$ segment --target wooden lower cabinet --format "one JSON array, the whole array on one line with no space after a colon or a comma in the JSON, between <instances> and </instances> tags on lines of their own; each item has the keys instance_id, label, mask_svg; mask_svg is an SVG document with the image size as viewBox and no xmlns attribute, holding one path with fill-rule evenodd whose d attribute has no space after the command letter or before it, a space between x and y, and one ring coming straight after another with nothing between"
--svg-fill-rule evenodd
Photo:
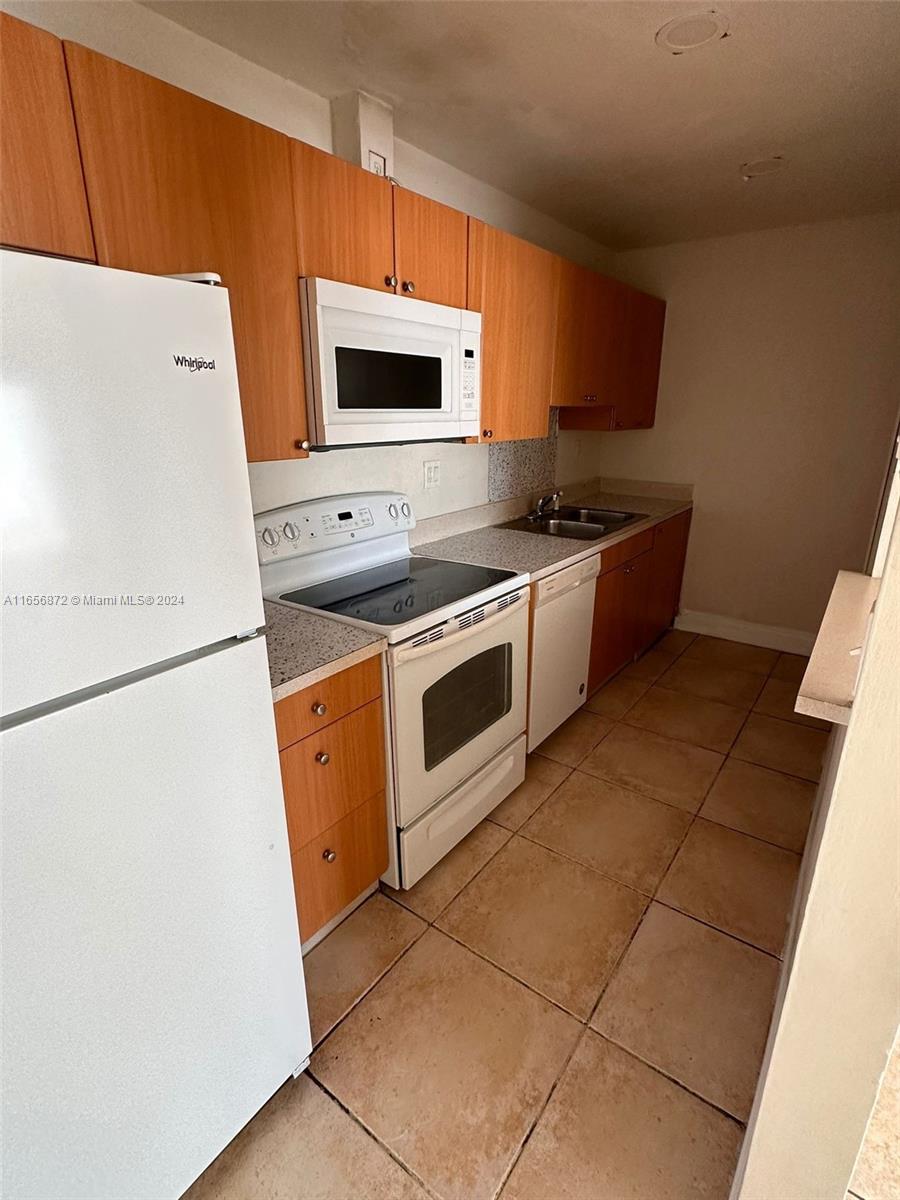
<instances>
[{"instance_id":1,"label":"wooden lower cabinet","mask_svg":"<svg viewBox=\"0 0 900 1200\"><path fill-rule=\"evenodd\" d=\"M388 862L385 743L382 691L381 656L373 657L275 703L275 713L285 805L301 936L304 943L384 873Z\"/></svg>"},{"instance_id":2,"label":"wooden lower cabinet","mask_svg":"<svg viewBox=\"0 0 900 1200\"><path fill-rule=\"evenodd\" d=\"M349 904L385 871L388 861L385 796L384 790L291 855L301 937L303 943Z\"/></svg>"},{"instance_id":3,"label":"wooden lower cabinet","mask_svg":"<svg viewBox=\"0 0 900 1200\"><path fill-rule=\"evenodd\" d=\"M597 581L587 692L592 693L614 674L646 649L671 626L678 609L691 514L689 510L631 537L601 553L601 573Z\"/></svg>"}]
</instances>

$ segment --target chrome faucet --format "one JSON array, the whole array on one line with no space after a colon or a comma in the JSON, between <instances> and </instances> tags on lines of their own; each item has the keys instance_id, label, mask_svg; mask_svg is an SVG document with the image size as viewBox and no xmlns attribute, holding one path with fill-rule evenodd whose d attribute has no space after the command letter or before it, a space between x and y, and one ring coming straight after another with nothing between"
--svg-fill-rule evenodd
<instances>
[{"instance_id":1,"label":"chrome faucet","mask_svg":"<svg viewBox=\"0 0 900 1200\"><path fill-rule=\"evenodd\" d=\"M532 520L540 520L544 515L549 506L558 507L558 503L560 498L563 494L562 490L558 490L553 493L541 496L537 502Z\"/></svg>"}]
</instances>

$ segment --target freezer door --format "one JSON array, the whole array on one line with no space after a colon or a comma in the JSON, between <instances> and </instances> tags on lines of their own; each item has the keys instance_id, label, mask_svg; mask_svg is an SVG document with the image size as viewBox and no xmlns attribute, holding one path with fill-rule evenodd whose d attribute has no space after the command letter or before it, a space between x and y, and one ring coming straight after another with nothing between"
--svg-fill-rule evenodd
<instances>
[{"instance_id":1,"label":"freezer door","mask_svg":"<svg viewBox=\"0 0 900 1200\"><path fill-rule=\"evenodd\" d=\"M16 252L0 251L2 326L2 532L3 714L11 713L260 626L263 619L227 292L223 289Z\"/></svg>"},{"instance_id":2,"label":"freezer door","mask_svg":"<svg viewBox=\"0 0 900 1200\"><path fill-rule=\"evenodd\" d=\"M3 1196L38 1200L163 1200L178 1197L307 1056L311 1048L264 640L260 637L0 733L3 777Z\"/></svg>"}]
</instances>

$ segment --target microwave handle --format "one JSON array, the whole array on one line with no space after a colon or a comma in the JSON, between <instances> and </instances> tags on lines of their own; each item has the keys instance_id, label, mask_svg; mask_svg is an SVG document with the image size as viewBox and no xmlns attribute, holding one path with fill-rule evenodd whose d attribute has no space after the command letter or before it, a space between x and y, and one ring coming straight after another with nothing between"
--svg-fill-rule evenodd
<instances>
[{"instance_id":1,"label":"microwave handle","mask_svg":"<svg viewBox=\"0 0 900 1200\"><path fill-rule=\"evenodd\" d=\"M450 642L457 644L459 639L481 633L516 615L521 610L520 601L516 602L478 623L431 642L426 642L420 645L404 647L394 652L393 658L395 663L399 664L424 657L431 653L439 651Z\"/></svg>"}]
</instances>

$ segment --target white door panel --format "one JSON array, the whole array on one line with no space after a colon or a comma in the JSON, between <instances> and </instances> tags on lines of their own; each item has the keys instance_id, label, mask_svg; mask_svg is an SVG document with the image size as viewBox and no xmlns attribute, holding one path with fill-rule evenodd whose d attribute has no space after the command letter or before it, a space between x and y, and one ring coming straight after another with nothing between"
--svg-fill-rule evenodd
<instances>
[{"instance_id":1,"label":"white door panel","mask_svg":"<svg viewBox=\"0 0 900 1200\"><path fill-rule=\"evenodd\" d=\"M2 550L4 666L3 713L9 714L260 626L263 620L227 292L223 289L10 251L1 251L2 285ZM180 355L216 363L196 370L174 363ZM121 596L152 597L152 604L122 604ZM86 604L84 597L114 598L115 603Z\"/></svg>"},{"instance_id":2,"label":"white door panel","mask_svg":"<svg viewBox=\"0 0 900 1200\"><path fill-rule=\"evenodd\" d=\"M310 1039L264 640L260 637L0 733L3 777L4 1196L44 1200L158 1200L179 1195L310 1053Z\"/></svg>"}]
</instances>

